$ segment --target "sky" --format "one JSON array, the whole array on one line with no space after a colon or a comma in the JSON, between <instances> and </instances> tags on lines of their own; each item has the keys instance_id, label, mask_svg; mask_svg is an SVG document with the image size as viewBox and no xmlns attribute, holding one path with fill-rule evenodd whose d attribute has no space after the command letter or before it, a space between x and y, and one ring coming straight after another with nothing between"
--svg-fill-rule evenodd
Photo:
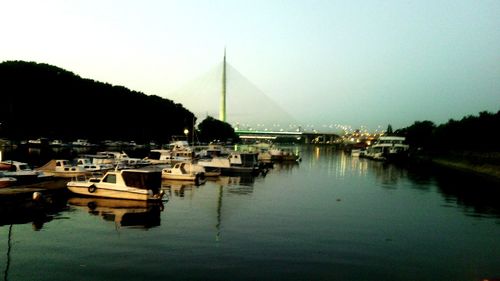
<instances>
[{"instance_id":1,"label":"sky","mask_svg":"<svg viewBox=\"0 0 500 281\"><path fill-rule=\"evenodd\" d=\"M52 64L84 77L171 99L178 103L188 104L178 90L220 65L226 47L228 63L263 93L304 124L328 125L340 124L373 129L391 124L394 129L408 126L417 121L429 120L439 124L483 111L497 112L500 108L500 0L343 1L259 0L248 1L232 0L157 0L130 1L126 0L43 0L0 0L0 61L21 60Z\"/></svg>"}]
</instances>

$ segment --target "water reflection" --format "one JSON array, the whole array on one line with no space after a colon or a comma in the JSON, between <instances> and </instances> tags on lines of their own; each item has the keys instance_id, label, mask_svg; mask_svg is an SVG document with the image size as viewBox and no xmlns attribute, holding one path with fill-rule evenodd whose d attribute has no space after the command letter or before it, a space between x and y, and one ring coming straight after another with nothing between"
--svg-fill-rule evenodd
<instances>
[{"instance_id":1,"label":"water reflection","mask_svg":"<svg viewBox=\"0 0 500 281\"><path fill-rule=\"evenodd\" d=\"M274 171L279 172L290 173L294 170L299 168L299 162L294 161L292 162L288 162L274 163L273 168Z\"/></svg>"},{"instance_id":2,"label":"water reflection","mask_svg":"<svg viewBox=\"0 0 500 281\"><path fill-rule=\"evenodd\" d=\"M389 189L397 189L409 181L409 187L420 190L430 192L434 190L443 196L445 202L443 205L449 207L459 207L467 216L482 217L495 217L500 218L500 183L496 180L486 178L472 174L430 165L428 164L408 165L404 167L392 164L364 159L360 159L351 157L342 153L337 154L338 163L337 176L344 177L349 171L363 175L368 173L374 176L377 182L381 187Z\"/></svg>"},{"instance_id":3,"label":"water reflection","mask_svg":"<svg viewBox=\"0 0 500 281\"><path fill-rule=\"evenodd\" d=\"M18 196L20 195L4 196L0 196L0 226L18 224L22 224L31 223L35 231L41 230L45 224L55 219L60 217L61 212L68 210L65 199L61 194L46 194L41 200L37 201L32 200L31 195L29 196Z\"/></svg>"},{"instance_id":4,"label":"water reflection","mask_svg":"<svg viewBox=\"0 0 500 281\"><path fill-rule=\"evenodd\" d=\"M435 180L439 190L438 190L443 196L447 204L455 204L459 206L466 215L477 217L493 217L500 218L500 183L491 179L487 179L471 174L465 174L444 169L436 169Z\"/></svg>"},{"instance_id":5,"label":"water reflection","mask_svg":"<svg viewBox=\"0 0 500 281\"><path fill-rule=\"evenodd\" d=\"M364 160L369 162L368 167L369 171L374 174L378 182L382 184L383 187L388 188L397 188L398 182L402 179L407 178L406 170L402 168L395 165L383 162L368 160Z\"/></svg>"},{"instance_id":6,"label":"water reflection","mask_svg":"<svg viewBox=\"0 0 500 281\"><path fill-rule=\"evenodd\" d=\"M153 202L134 200L100 198L99 198L73 197L68 199L68 203L74 207L86 209L89 214L102 217L106 221L114 222L116 226L125 227L131 227L148 229L160 225L160 214L164 208L163 204L160 202Z\"/></svg>"},{"instance_id":7,"label":"water reflection","mask_svg":"<svg viewBox=\"0 0 500 281\"><path fill-rule=\"evenodd\" d=\"M194 182L185 181L177 180L170 180L162 179L162 188L170 197L174 196L183 198L187 196L191 198L194 194L194 191L197 187Z\"/></svg>"},{"instance_id":8,"label":"water reflection","mask_svg":"<svg viewBox=\"0 0 500 281\"><path fill-rule=\"evenodd\" d=\"M253 193L254 188L253 188L256 178L252 176L246 175L248 176L221 176L215 180L215 184L221 187L225 187L228 193L235 194L243 195L247 195Z\"/></svg>"}]
</instances>

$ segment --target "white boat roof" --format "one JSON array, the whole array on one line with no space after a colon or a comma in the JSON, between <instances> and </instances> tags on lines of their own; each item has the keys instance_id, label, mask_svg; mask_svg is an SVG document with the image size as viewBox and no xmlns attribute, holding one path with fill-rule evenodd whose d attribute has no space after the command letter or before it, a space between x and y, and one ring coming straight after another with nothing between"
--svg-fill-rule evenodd
<instances>
[{"instance_id":1,"label":"white boat roof","mask_svg":"<svg viewBox=\"0 0 500 281\"><path fill-rule=\"evenodd\" d=\"M395 136L382 136L378 138L381 140L405 140L405 137Z\"/></svg>"},{"instance_id":2,"label":"white boat roof","mask_svg":"<svg viewBox=\"0 0 500 281\"><path fill-rule=\"evenodd\" d=\"M27 163L13 160L2 160L4 161L0 161L0 163L12 165L27 165Z\"/></svg>"}]
</instances>

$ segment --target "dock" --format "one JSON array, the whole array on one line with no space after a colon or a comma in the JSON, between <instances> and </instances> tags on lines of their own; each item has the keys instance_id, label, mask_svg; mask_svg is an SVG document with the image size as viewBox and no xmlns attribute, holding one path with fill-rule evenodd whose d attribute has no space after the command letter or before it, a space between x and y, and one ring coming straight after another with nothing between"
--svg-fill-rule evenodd
<instances>
[{"instance_id":1,"label":"dock","mask_svg":"<svg viewBox=\"0 0 500 281\"><path fill-rule=\"evenodd\" d=\"M39 192L43 193L50 192L61 191L66 189L66 185L69 179L62 179L64 178L58 179L57 178L52 180L37 183L22 185L16 185L4 188L0 188L0 197L6 197L16 195L22 196L23 195L30 195L35 192Z\"/></svg>"}]
</instances>

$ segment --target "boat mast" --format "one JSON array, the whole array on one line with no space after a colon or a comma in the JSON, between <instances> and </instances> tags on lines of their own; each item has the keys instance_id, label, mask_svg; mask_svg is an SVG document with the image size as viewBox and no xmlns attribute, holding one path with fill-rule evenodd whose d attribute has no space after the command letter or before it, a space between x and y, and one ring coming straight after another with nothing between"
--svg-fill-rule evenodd
<instances>
[{"instance_id":1,"label":"boat mast","mask_svg":"<svg viewBox=\"0 0 500 281\"><path fill-rule=\"evenodd\" d=\"M220 103L219 120L225 122L226 122L226 49L224 49L223 69L222 78L222 91L221 96Z\"/></svg>"}]
</instances>

